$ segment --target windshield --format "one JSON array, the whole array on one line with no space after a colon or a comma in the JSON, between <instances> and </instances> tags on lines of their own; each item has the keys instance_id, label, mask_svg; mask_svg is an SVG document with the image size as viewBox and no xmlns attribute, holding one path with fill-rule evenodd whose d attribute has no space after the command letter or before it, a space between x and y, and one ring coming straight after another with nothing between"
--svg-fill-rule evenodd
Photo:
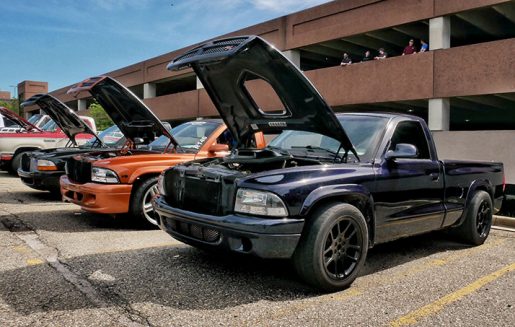
<instances>
[{"instance_id":1,"label":"windshield","mask_svg":"<svg viewBox=\"0 0 515 327\"><path fill-rule=\"evenodd\" d=\"M3 127L15 127L20 126L17 123L8 118L3 116L0 113L0 128Z\"/></svg>"},{"instance_id":2,"label":"windshield","mask_svg":"<svg viewBox=\"0 0 515 327\"><path fill-rule=\"evenodd\" d=\"M40 114L35 114L28 119L29 122L37 127L42 128L46 123L50 121L50 117Z\"/></svg>"},{"instance_id":3,"label":"windshield","mask_svg":"<svg viewBox=\"0 0 515 327\"><path fill-rule=\"evenodd\" d=\"M53 120L49 120L48 122L44 124L41 128L44 131L50 132L54 132L56 131L58 127L56 123Z\"/></svg>"},{"instance_id":4,"label":"windshield","mask_svg":"<svg viewBox=\"0 0 515 327\"><path fill-rule=\"evenodd\" d=\"M171 133L182 149L194 151L198 151L210 135L219 127L221 123L213 121L194 121L181 124L172 129ZM162 135L157 139L150 143L149 147L151 150L162 149L168 145L169 141L168 137Z\"/></svg>"},{"instance_id":5,"label":"windshield","mask_svg":"<svg viewBox=\"0 0 515 327\"><path fill-rule=\"evenodd\" d=\"M28 119L28 123L29 122L34 125L35 125L36 122L40 119L41 115L40 114L36 114L32 116Z\"/></svg>"},{"instance_id":6,"label":"windshield","mask_svg":"<svg viewBox=\"0 0 515 327\"><path fill-rule=\"evenodd\" d=\"M376 116L344 115L339 115L338 118L358 154L360 161L366 162L372 160L374 155L375 150L380 140L389 118ZM336 156L336 152L340 150L339 156L343 155L343 150L339 148L341 143L334 139L324 135L311 132L301 131L285 130L270 142L269 147L282 149L293 153L299 151L319 152L318 155L322 157L333 158ZM353 156L350 152L348 155Z\"/></svg>"},{"instance_id":7,"label":"windshield","mask_svg":"<svg viewBox=\"0 0 515 327\"><path fill-rule=\"evenodd\" d=\"M114 125L110 127L99 133L98 136L106 146L116 146L121 140L124 137L117 125ZM90 147L91 147L96 143L97 139L93 137L87 141L85 145L85 146Z\"/></svg>"}]
</instances>

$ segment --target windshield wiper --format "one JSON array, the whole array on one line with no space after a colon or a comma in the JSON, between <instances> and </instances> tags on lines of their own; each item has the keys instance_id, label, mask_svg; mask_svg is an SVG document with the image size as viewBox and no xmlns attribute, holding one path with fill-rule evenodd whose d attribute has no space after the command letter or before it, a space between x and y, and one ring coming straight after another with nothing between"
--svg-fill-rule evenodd
<instances>
[{"instance_id":1,"label":"windshield wiper","mask_svg":"<svg viewBox=\"0 0 515 327\"><path fill-rule=\"evenodd\" d=\"M290 148L295 149L301 149L312 150L309 152L318 151L322 151L328 153L332 155L336 155L338 153L331 150L324 148L316 146L309 145L307 146L293 146Z\"/></svg>"},{"instance_id":2,"label":"windshield wiper","mask_svg":"<svg viewBox=\"0 0 515 327\"><path fill-rule=\"evenodd\" d=\"M283 153L289 154L288 150L284 149L280 147L269 145L265 147L267 148L265 149L269 149L273 151L277 151Z\"/></svg>"}]
</instances>

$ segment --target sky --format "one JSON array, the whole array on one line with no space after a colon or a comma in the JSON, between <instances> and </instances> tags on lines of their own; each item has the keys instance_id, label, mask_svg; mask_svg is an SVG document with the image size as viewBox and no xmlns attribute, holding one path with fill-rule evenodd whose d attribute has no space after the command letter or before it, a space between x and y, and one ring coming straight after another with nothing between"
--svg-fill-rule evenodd
<instances>
[{"instance_id":1,"label":"sky","mask_svg":"<svg viewBox=\"0 0 515 327\"><path fill-rule=\"evenodd\" d=\"M13 92L13 86L24 80L48 81L50 91L75 83L88 77L105 73L141 61L220 35L323 3L329 0L122 0L1 0L0 8L0 90Z\"/></svg>"}]
</instances>

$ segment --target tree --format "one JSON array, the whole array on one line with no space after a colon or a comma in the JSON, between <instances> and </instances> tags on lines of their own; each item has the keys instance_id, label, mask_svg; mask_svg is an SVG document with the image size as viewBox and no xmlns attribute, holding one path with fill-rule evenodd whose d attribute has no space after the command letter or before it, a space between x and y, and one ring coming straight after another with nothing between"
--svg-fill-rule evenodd
<instances>
[{"instance_id":1,"label":"tree","mask_svg":"<svg viewBox=\"0 0 515 327\"><path fill-rule=\"evenodd\" d=\"M91 103L88 109L91 116L91 117L95 119L96 125L98 130L103 130L109 127L113 124L113 122L109 116L107 114L104 109L99 103L95 101L95 102Z\"/></svg>"},{"instance_id":2,"label":"tree","mask_svg":"<svg viewBox=\"0 0 515 327\"><path fill-rule=\"evenodd\" d=\"M0 106L3 107L4 107L12 111L17 114L20 114L18 99L14 98L10 100L0 101Z\"/></svg>"}]
</instances>

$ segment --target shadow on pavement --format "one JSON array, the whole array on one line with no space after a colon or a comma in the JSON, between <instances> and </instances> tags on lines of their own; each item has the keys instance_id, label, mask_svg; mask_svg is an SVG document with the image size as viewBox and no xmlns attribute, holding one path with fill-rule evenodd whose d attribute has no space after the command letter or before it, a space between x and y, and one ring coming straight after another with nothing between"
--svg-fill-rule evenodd
<instances>
[{"instance_id":1,"label":"shadow on pavement","mask_svg":"<svg viewBox=\"0 0 515 327\"><path fill-rule=\"evenodd\" d=\"M33 230L38 230L64 233L87 232L96 232L104 230L122 231L149 230L158 230L158 228L142 222L137 222L128 215L122 215L115 217L108 215L90 213L82 211L78 206L76 210L62 210L36 211L19 212L15 213L15 217L27 225ZM0 222L5 219L12 220L9 216L1 218Z\"/></svg>"},{"instance_id":2,"label":"shadow on pavement","mask_svg":"<svg viewBox=\"0 0 515 327\"><path fill-rule=\"evenodd\" d=\"M70 259L64 262L74 271L91 282L110 304L129 304L147 302L182 310L215 309L223 309L263 300L272 301L288 301L321 295L316 291L299 281L289 262L285 260L263 260L257 258L204 252L188 246L171 246L162 248L153 248L83 256ZM38 265L7 271L0 273L0 295L5 302L19 312L26 314L35 312L95 307L87 301L70 301L53 294L53 300L42 305L41 299L43 295L67 282L47 265ZM372 274L438 252L464 248L459 244L447 241L438 236L430 234L394 242L372 249L362 275ZM54 278L55 287L50 283L49 270L59 278Z\"/></svg>"}]
</instances>

